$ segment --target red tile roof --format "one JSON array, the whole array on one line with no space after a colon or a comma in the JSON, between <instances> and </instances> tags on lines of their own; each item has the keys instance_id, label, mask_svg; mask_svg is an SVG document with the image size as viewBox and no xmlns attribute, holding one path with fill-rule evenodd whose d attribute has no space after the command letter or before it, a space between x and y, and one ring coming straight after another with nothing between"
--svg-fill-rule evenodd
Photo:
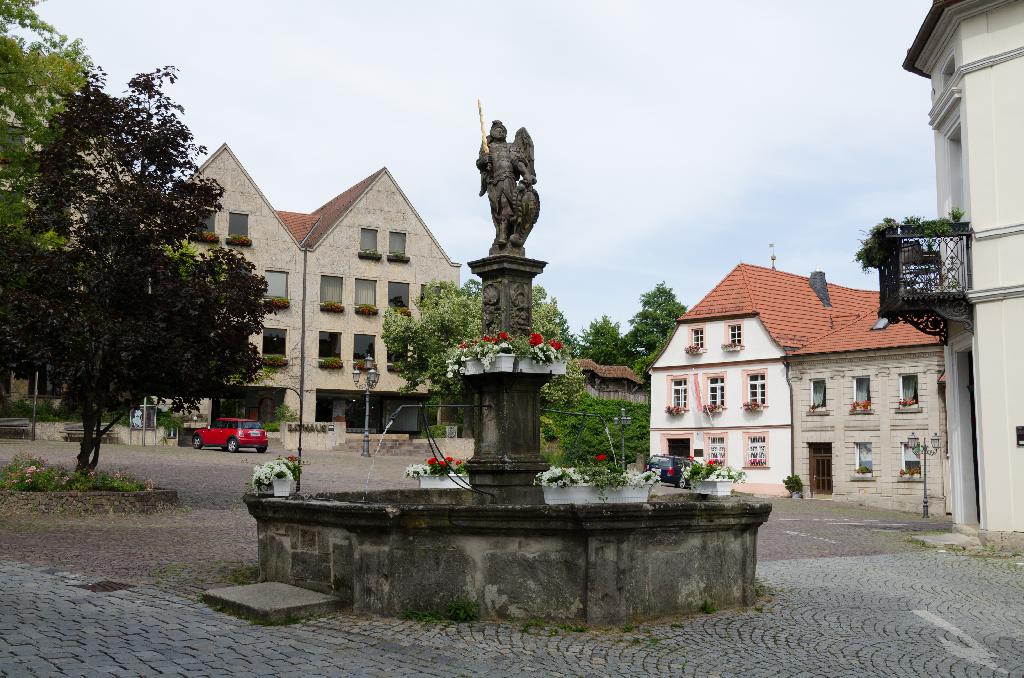
<instances>
[{"instance_id":1,"label":"red tile roof","mask_svg":"<svg viewBox=\"0 0 1024 678\"><path fill-rule=\"evenodd\" d=\"M626 366L616 365L604 365L596 363L592 360L583 358L579 360L579 365L582 371L591 371L603 378L617 378L630 380L643 385L644 381L638 377L632 369Z\"/></svg>"},{"instance_id":2,"label":"red tile roof","mask_svg":"<svg viewBox=\"0 0 1024 678\"><path fill-rule=\"evenodd\" d=\"M924 334L905 324L892 325L882 330L870 330L877 320L879 297L877 292L850 288L832 284L827 285L831 308L825 307L812 288L807 277L748 264L739 264L698 303L679 319L684 322L743 315L757 315L776 343L788 353L817 353L918 345L938 344L938 339Z\"/></svg>"},{"instance_id":3,"label":"red tile roof","mask_svg":"<svg viewBox=\"0 0 1024 678\"><path fill-rule=\"evenodd\" d=\"M301 242L309 236L306 245L313 246L318 242L338 220L366 191L380 175L386 172L386 168L382 168L333 198L312 213L303 213L283 211L278 210L277 213L297 241Z\"/></svg>"}]
</instances>

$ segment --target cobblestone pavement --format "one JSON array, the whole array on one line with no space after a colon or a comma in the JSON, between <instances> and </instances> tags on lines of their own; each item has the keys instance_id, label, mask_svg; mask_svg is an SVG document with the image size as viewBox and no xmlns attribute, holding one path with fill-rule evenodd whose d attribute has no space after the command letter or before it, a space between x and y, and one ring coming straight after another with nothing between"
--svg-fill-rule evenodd
<instances>
[{"instance_id":1,"label":"cobblestone pavement","mask_svg":"<svg viewBox=\"0 0 1024 678\"><path fill-rule=\"evenodd\" d=\"M211 610L196 601L148 587L99 594L74 587L95 579L0 560L0 676L99 675L493 676L1024 676L1024 564L1017 559L972 557L921 549L897 554L819 559L780 560L761 564L759 571L770 592L755 609L714 613L619 629L598 629L525 623L430 623L336 615L289 626L262 628Z\"/></svg>"}]
</instances>

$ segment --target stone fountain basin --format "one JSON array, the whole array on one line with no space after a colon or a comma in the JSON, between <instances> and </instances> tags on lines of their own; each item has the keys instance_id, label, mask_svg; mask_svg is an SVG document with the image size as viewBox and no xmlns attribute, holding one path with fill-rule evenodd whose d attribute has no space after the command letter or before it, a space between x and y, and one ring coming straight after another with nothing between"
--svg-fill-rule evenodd
<instances>
[{"instance_id":1,"label":"stone fountain basin","mask_svg":"<svg viewBox=\"0 0 1024 678\"><path fill-rule=\"evenodd\" d=\"M713 499L694 494L676 495L636 504L538 505L479 504L477 494L460 490L387 490L284 498L245 496L245 503L258 524L261 580L282 582L338 596L342 606L356 613L398 616L409 611L443 612L451 601L469 599L479 603L481 618L572 620L597 625L611 625L694 612L707 603L719 608L753 604L758 529L770 516L771 503L737 498Z\"/></svg>"}]
</instances>

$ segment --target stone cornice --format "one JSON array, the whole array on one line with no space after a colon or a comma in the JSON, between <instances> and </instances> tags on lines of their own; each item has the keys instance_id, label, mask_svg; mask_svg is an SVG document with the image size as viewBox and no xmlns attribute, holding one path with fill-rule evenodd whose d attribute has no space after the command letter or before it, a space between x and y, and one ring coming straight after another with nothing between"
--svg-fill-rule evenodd
<instances>
[{"instance_id":1,"label":"stone cornice","mask_svg":"<svg viewBox=\"0 0 1024 678\"><path fill-rule=\"evenodd\" d=\"M932 128L936 130L943 128L944 133L949 132L945 128L954 126L959 120L959 108L962 96L962 91L960 87L952 86L945 90L943 94L936 102L929 114L929 123Z\"/></svg>"},{"instance_id":2,"label":"stone cornice","mask_svg":"<svg viewBox=\"0 0 1024 678\"><path fill-rule=\"evenodd\" d=\"M974 237L976 241L982 241L1011 236L1019 234L1024 234L1024 224L1012 224L1008 225L974 232Z\"/></svg>"},{"instance_id":3,"label":"stone cornice","mask_svg":"<svg viewBox=\"0 0 1024 678\"><path fill-rule=\"evenodd\" d=\"M885 363L887 367L896 362L918 360L934 355L943 356L943 348L940 344L924 346L912 350L902 349L897 352L887 352L883 350L877 350L858 354L854 352L823 354L817 354L805 356L796 355L790 357L791 365L796 374L813 366L826 365L840 365L849 366L848 369L857 369L856 366L866 363Z\"/></svg>"},{"instance_id":4,"label":"stone cornice","mask_svg":"<svg viewBox=\"0 0 1024 678\"><path fill-rule=\"evenodd\" d=\"M945 9L942 13L912 65L928 76L935 70L940 58L946 56L947 47L961 22L967 19L1016 2L1019 0L965 0Z\"/></svg>"},{"instance_id":5,"label":"stone cornice","mask_svg":"<svg viewBox=\"0 0 1024 678\"><path fill-rule=\"evenodd\" d=\"M1024 285L1014 285L992 288L971 290L967 293L967 297L970 302L975 304L1024 297Z\"/></svg>"}]
</instances>

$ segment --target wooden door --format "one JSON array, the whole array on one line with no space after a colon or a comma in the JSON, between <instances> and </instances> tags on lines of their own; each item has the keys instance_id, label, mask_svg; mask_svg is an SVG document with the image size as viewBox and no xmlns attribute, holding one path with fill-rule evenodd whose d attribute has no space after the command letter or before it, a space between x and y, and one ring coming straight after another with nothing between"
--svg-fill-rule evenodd
<instances>
[{"instance_id":1,"label":"wooden door","mask_svg":"<svg viewBox=\"0 0 1024 678\"><path fill-rule=\"evenodd\" d=\"M808 444L809 453L811 484L811 495L831 495L833 490L832 461L832 453L831 444L825 443Z\"/></svg>"}]
</instances>

